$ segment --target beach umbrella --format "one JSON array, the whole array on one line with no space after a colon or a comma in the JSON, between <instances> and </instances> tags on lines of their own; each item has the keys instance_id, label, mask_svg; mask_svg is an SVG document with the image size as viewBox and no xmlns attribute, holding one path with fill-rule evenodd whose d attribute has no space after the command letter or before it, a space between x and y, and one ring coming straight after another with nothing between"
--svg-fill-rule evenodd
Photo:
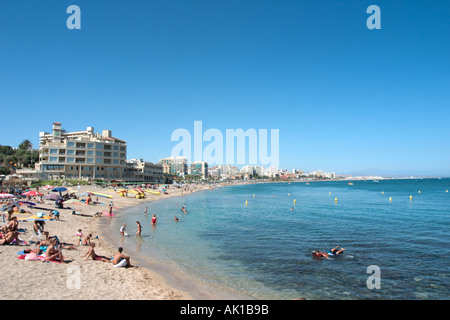
<instances>
[{"instance_id":1,"label":"beach umbrella","mask_svg":"<svg viewBox=\"0 0 450 320\"><path fill-rule=\"evenodd\" d=\"M36 203L25 201L19 201L20 204L25 204L32 205L32 206L36 205Z\"/></svg>"},{"instance_id":2,"label":"beach umbrella","mask_svg":"<svg viewBox=\"0 0 450 320\"><path fill-rule=\"evenodd\" d=\"M54 186L48 185L45 186L41 188L44 190L50 190L54 188Z\"/></svg>"},{"instance_id":3,"label":"beach umbrella","mask_svg":"<svg viewBox=\"0 0 450 320\"><path fill-rule=\"evenodd\" d=\"M81 200L77 199L69 199L69 200L62 202L65 204L81 204Z\"/></svg>"},{"instance_id":4,"label":"beach umbrella","mask_svg":"<svg viewBox=\"0 0 450 320\"><path fill-rule=\"evenodd\" d=\"M59 192L60 196L62 196L62 194L61 193L68 190L67 188L61 187L57 187L53 189L50 191L55 192Z\"/></svg>"},{"instance_id":5,"label":"beach umbrella","mask_svg":"<svg viewBox=\"0 0 450 320\"><path fill-rule=\"evenodd\" d=\"M36 221L34 220L41 221L50 221L54 220L53 218L48 215L43 214L42 212L39 212L35 215L33 215L27 218L28 221Z\"/></svg>"},{"instance_id":6,"label":"beach umbrella","mask_svg":"<svg viewBox=\"0 0 450 320\"><path fill-rule=\"evenodd\" d=\"M4 193L0 193L0 199L14 198L15 196L11 194Z\"/></svg>"},{"instance_id":7,"label":"beach umbrella","mask_svg":"<svg viewBox=\"0 0 450 320\"><path fill-rule=\"evenodd\" d=\"M21 195L30 196L36 196L43 195L42 193L35 191L29 191L24 193Z\"/></svg>"},{"instance_id":8,"label":"beach umbrella","mask_svg":"<svg viewBox=\"0 0 450 320\"><path fill-rule=\"evenodd\" d=\"M86 191L88 192L88 194L101 197L112 198L112 196L107 194L95 193L90 191Z\"/></svg>"}]
</instances>

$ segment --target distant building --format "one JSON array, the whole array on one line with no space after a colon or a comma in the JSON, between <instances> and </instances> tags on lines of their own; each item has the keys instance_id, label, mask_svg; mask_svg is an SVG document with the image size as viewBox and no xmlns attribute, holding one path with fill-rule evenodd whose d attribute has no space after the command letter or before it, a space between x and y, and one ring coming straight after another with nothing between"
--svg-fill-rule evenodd
<instances>
[{"instance_id":1,"label":"distant building","mask_svg":"<svg viewBox=\"0 0 450 320\"><path fill-rule=\"evenodd\" d=\"M246 165L242 167L240 171L242 173L247 173L253 176L255 175L262 176L263 176L265 171L263 166L257 165Z\"/></svg>"},{"instance_id":2,"label":"distant building","mask_svg":"<svg viewBox=\"0 0 450 320\"><path fill-rule=\"evenodd\" d=\"M231 176L236 174L239 173L239 170L237 166L227 165L219 165L215 167L219 170L220 177L221 176Z\"/></svg>"},{"instance_id":3,"label":"distant building","mask_svg":"<svg viewBox=\"0 0 450 320\"><path fill-rule=\"evenodd\" d=\"M126 165L122 179L125 181L131 181L135 182L138 181L146 183L163 183L163 168L161 164L144 161L143 159L131 159L126 161Z\"/></svg>"},{"instance_id":4,"label":"distant building","mask_svg":"<svg viewBox=\"0 0 450 320\"><path fill-rule=\"evenodd\" d=\"M203 179L207 179L208 177L208 166L207 162L201 161L194 161L196 162L192 162L190 166L190 174L199 176Z\"/></svg>"},{"instance_id":5,"label":"distant building","mask_svg":"<svg viewBox=\"0 0 450 320\"><path fill-rule=\"evenodd\" d=\"M187 158L182 156L177 156L179 157L169 157L162 159L159 160L159 162L162 166L164 174L168 174L180 176L184 176L188 171Z\"/></svg>"}]
</instances>

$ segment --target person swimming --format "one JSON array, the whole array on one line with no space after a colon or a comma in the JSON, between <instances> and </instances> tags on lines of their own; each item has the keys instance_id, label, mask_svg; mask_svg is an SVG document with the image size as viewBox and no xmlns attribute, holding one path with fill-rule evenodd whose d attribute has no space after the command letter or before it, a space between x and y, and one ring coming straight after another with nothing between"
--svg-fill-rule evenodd
<instances>
[{"instance_id":1,"label":"person swimming","mask_svg":"<svg viewBox=\"0 0 450 320\"><path fill-rule=\"evenodd\" d=\"M318 257L323 257L328 258L331 256L342 254L346 249L342 248L338 250L339 246L336 246L336 247L330 250L331 251L321 252L317 250L316 250L312 252L313 256Z\"/></svg>"}]
</instances>

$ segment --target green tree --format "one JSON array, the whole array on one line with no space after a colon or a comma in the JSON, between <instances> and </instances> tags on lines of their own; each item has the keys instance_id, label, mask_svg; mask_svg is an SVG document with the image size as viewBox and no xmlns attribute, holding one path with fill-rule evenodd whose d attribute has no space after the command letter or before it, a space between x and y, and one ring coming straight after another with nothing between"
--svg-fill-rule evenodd
<instances>
[{"instance_id":1,"label":"green tree","mask_svg":"<svg viewBox=\"0 0 450 320\"><path fill-rule=\"evenodd\" d=\"M23 139L23 142L19 144L18 148L23 150L27 150L32 149L32 144L30 140L25 139L24 141Z\"/></svg>"}]
</instances>

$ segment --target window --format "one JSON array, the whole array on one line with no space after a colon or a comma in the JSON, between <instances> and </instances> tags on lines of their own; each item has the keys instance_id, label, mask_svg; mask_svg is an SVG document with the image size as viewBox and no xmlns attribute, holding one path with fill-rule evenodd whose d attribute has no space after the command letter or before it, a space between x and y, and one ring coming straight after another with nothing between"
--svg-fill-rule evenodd
<instances>
[{"instance_id":1,"label":"window","mask_svg":"<svg viewBox=\"0 0 450 320\"><path fill-rule=\"evenodd\" d=\"M75 150L67 150L67 154L70 155L74 155L75 154Z\"/></svg>"},{"instance_id":2,"label":"window","mask_svg":"<svg viewBox=\"0 0 450 320\"><path fill-rule=\"evenodd\" d=\"M75 158L73 157L67 157L67 162L75 162Z\"/></svg>"},{"instance_id":3,"label":"window","mask_svg":"<svg viewBox=\"0 0 450 320\"><path fill-rule=\"evenodd\" d=\"M53 162L57 162L58 160L58 158L56 157L50 157L50 160L48 161Z\"/></svg>"},{"instance_id":4,"label":"window","mask_svg":"<svg viewBox=\"0 0 450 320\"><path fill-rule=\"evenodd\" d=\"M67 147L74 147L75 146L75 142L67 142Z\"/></svg>"},{"instance_id":5,"label":"window","mask_svg":"<svg viewBox=\"0 0 450 320\"><path fill-rule=\"evenodd\" d=\"M119 150L119 147L115 145L114 147L113 145L113 150Z\"/></svg>"},{"instance_id":6,"label":"window","mask_svg":"<svg viewBox=\"0 0 450 320\"><path fill-rule=\"evenodd\" d=\"M96 162L97 163L102 163L102 159L98 159L97 157Z\"/></svg>"},{"instance_id":7,"label":"window","mask_svg":"<svg viewBox=\"0 0 450 320\"><path fill-rule=\"evenodd\" d=\"M119 156L118 152L114 152L113 155L114 157L118 157Z\"/></svg>"},{"instance_id":8,"label":"window","mask_svg":"<svg viewBox=\"0 0 450 320\"><path fill-rule=\"evenodd\" d=\"M58 153L58 149L50 149L50 154L57 154Z\"/></svg>"},{"instance_id":9,"label":"window","mask_svg":"<svg viewBox=\"0 0 450 320\"><path fill-rule=\"evenodd\" d=\"M96 144L96 148L99 149L103 149L103 144Z\"/></svg>"},{"instance_id":10,"label":"window","mask_svg":"<svg viewBox=\"0 0 450 320\"><path fill-rule=\"evenodd\" d=\"M87 146L87 148L94 148L94 143L88 143Z\"/></svg>"},{"instance_id":11,"label":"window","mask_svg":"<svg viewBox=\"0 0 450 320\"><path fill-rule=\"evenodd\" d=\"M94 161L94 159L92 158L87 158L87 161L85 162L89 163L93 163Z\"/></svg>"},{"instance_id":12,"label":"window","mask_svg":"<svg viewBox=\"0 0 450 320\"><path fill-rule=\"evenodd\" d=\"M114 159L113 162L114 164L118 164L120 162L118 160Z\"/></svg>"},{"instance_id":13,"label":"window","mask_svg":"<svg viewBox=\"0 0 450 320\"><path fill-rule=\"evenodd\" d=\"M87 155L89 156L93 156L94 152L95 151L87 151Z\"/></svg>"},{"instance_id":14,"label":"window","mask_svg":"<svg viewBox=\"0 0 450 320\"><path fill-rule=\"evenodd\" d=\"M64 166L60 165L44 165L44 170L61 170L65 167Z\"/></svg>"},{"instance_id":15,"label":"window","mask_svg":"<svg viewBox=\"0 0 450 320\"><path fill-rule=\"evenodd\" d=\"M96 154L98 156L102 156L103 152L101 151L97 151Z\"/></svg>"}]
</instances>

